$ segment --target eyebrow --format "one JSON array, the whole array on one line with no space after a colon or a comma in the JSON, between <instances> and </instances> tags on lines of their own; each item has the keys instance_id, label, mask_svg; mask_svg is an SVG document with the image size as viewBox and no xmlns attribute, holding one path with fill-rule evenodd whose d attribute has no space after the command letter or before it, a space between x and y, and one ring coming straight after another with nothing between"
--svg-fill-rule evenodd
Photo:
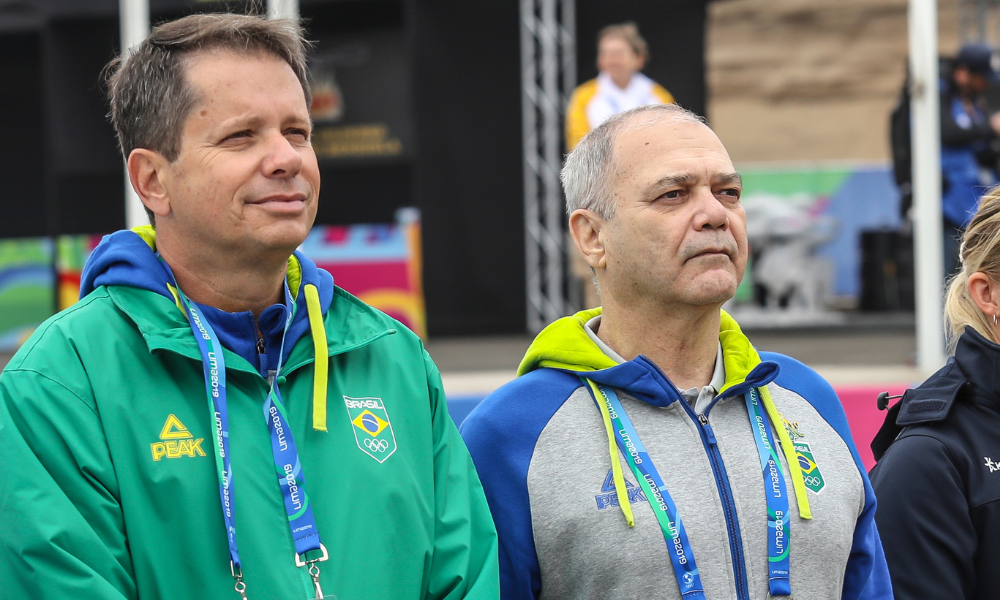
<instances>
[{"instance_id":1,"label":"eyebrow","mask_svg":"<svg viewBox=\"0 0 1000 600\"><path fill-rule=\"evenodd\" d=\"M649 187L650 191L665 187L686 185L698 178L690 173L681 173L663 176ZM720 185L737 184L742 187L742 178L740 174L736 172L727 172L729 173L715 174L712 178L712 184Z\"/></svg>"},{"instance_id":2,"label":"eyebrow","mask_svg":"<svg viewBox=\"0 0 1000 600\"><path fill-rule=\"evenodd\" d=\"M266 121L258 115L247 117L235 117L221 122L216 126L221 130L232 130L255 129L261 126ZM312 123L311 119L302 119L301 116L295 116L287 120L283 126L287 126L288 122L308 125L311 129Z\"/></svg>"},{"instance_id":3,"label":"eyebrow","mask_svg":"<svg viewBox=\"0 0 1000 600\"><path fill-rule=\"evenodd\" d=\"M741 175L736 172L731 172L718 175L712 179L714 183L723 184L737 184L742 187L743 183Z\"/></svg>"}]
</instances>

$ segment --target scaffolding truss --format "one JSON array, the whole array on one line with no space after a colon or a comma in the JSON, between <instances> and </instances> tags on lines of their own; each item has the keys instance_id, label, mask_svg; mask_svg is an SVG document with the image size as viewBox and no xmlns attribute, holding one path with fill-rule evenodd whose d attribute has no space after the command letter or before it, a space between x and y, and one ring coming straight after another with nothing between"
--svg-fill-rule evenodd
<instances>
[{"instance_id":1,"label":"scaffolding truss","mask_svg":"<svg viewBox=\"0 0 1000 600\"><path fill-rule=\"evenodd\" d=\"M565 110L576 81L574 0L521 0L522 93L527 310L527 325L530 330L537 332L548 323L567 314L571 308L566 262L566 243L567 235L563 196L559 179L563 146L562 126Z\"/></svg>"}]
</instances>

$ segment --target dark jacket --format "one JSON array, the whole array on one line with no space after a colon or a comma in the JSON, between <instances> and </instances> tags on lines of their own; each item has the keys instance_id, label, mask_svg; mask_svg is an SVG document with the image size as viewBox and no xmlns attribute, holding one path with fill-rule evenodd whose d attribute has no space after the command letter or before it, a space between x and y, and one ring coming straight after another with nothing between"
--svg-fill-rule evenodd
<instances>
[{"instance_id":1,"label":"dark jacket","mask_svg":"<svg viewBox=\"0 0 1000 600\"><path fill-rule=\"evenodd\" d=\"M871 446L877 462L870 475L878 501L877 521L897 600L949 598L979 599L1000 598L1000 446L1000 347L969 328L959 340L955 358L916 389L908 390L900 402L893 406Z\"/></svg>"}]
</instances>

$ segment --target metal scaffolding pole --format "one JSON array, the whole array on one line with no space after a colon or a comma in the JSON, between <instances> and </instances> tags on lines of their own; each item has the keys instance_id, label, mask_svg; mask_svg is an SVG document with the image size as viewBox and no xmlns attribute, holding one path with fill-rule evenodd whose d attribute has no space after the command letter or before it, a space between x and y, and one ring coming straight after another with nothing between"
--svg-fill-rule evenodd
<instances>
[{"instance_id":1,"label":"metal scaffolding pole","mask_svg":"<svg viewBox=\"0 0 1000 600\"><path fill-rule=\"evenodd\" d=\"M559 174L562 162L562 124L566 103L575 83L575 20L573 0L521 0L520 11L521 23L522 93L525 210L525 239L527 302L527 322L529 329L536 331L568 312L565 259L566 220Z\"/></svg>"},{"instance_id":2,"label":"metal scaffolding pole","mask_svg":"<svg viewBox=\"0 0 1000 600\"><path fill-rule=\"evenodd\" d=\"M910 71L912 75L911 102L913 197L917 348L918 367L926 376L937 370L945 363L943 313L943 231L941 205L941 190L939 90L937 19L937 0L909 0L909 43Z\"/></svg>"},{"instance_id":3,"label":"metal scaffolding pole","mask_svg":"<svg viewBox=\"0 0 1000 600\"><path fill-rule=\"evenodd\" d=\"M267 13L269 19L284 18L298 18L299 14L299 4L298 0L267 0Z\"/></svg>"},{"instance_id":4,"label":"metal scaffolding pole","mask_svg":"<svg viewBox=\"0 0 1000 600\"><path fill-rule=\"evenodd\" d=\"M122 54L129 52L147 36L150 26L149 7L148 0L119 0L121 50ZM132 186L126 169L124 178L125 198L126 228L131 228L147 224L148 220L142 203Z\"/></svg>"}]
</instances>

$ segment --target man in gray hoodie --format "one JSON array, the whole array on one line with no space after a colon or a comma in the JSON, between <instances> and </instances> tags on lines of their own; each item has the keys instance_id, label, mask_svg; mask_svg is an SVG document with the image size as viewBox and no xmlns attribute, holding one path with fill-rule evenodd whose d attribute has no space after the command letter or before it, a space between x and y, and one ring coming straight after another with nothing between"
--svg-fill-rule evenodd
<instances>
[{"instance_id":1,"label":"man in gray hoodie","mask_svg":"<svg viewBox=\"0 0 1000 600\"><path fill-rule=\"evenodd\" d=\"M748 248L741 179L720 140L697 116L672 104L638 108L611 118L585 137L568 158L562 173L572 237L599 282L603 307L560 319L539 334L519 367L519 378L492 394L470 415L462 430L481 478L500 537L501 593L503 598L616 598L752 599L770 597L891 599L887 568L874 522L875 500L835 392L816 373L791 358L757 351L721 306L734 295L746 267Z\"/></svg>"}]
</instances>

